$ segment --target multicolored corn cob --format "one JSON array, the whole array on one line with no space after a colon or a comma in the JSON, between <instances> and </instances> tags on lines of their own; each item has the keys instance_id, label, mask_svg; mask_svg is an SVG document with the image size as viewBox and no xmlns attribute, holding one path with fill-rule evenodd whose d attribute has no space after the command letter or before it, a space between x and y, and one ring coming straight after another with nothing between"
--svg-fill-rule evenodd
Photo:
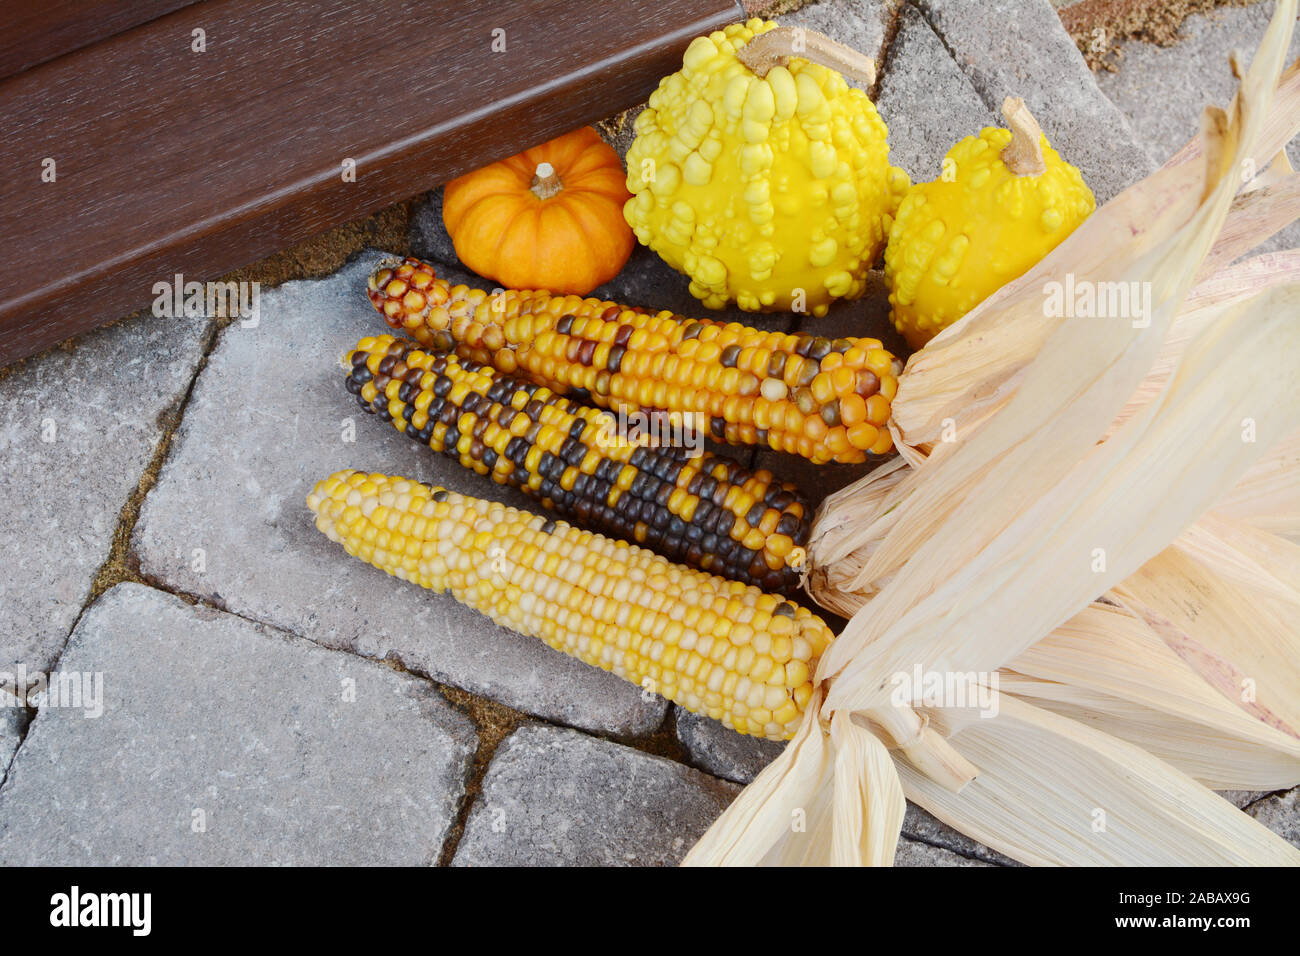
<instances>
[{"instance_id":1,"label":"multicolored corn cob","mask_svg":"<svg viewBox=\"0 0 1300 956\"><path fill-rule=\"evenodd\" d=\"M438 279L428 262L387 259L370 276L367 295L392 328L404 330L429 348L457 348L462 355L509 373L519 372L558 391L607 408L630 410L662 409L701 417L717 440L738 444L761 444L818 462L865 462L867 454L885 454L893 448L887 425L901 367L877 339L824 337L757 330L734 323L684 318L666 311L655 314L606 301L532 291L486 292Z\"/></svg>"},{"instance_id":2,"label":"multicolored corn cob","mask_svg":"<svg viewBox=\"0 0 1300 956\"><path fill-rule=\"evenodd\" d=\"M375 413L415 440L475 471L541 499L542 505L597 531L658 550L672 560L770 590L794 595L800 585L803 549L808 538L812 508L792 484L777 482L768 470L751 472L732 459L678 446L647 447L618 432L615 416L556 395L543 386L513 378L450 352L432 353L411 342L385 335L361 340L347 358L350 371L345 384L366 411Z\"/></svg>"},{"instance_id":3,"label":"multicolored corn cob","mask_svg":"<svg viewBox=\"0 0 1300 956\"><path fill-rule=\"evenodd\" d=\"M753 587L678 565L650 551L538 515L399 478L344 470L318 483L307 499L319 529L351 554L399 578L436 591L449 591L458 601L507 626L744 733L776 739L790 739L813 692L812 678L819 658L834 638L826 623L804 608Z\"/></svg>"}]
</instances>

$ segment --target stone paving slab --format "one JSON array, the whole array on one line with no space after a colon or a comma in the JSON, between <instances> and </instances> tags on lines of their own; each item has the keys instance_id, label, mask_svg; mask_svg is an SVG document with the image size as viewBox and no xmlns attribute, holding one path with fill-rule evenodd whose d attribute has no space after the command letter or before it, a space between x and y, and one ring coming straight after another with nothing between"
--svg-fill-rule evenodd
<instances>
[{"instance_id":1,"label":"stone paving slab","mask_svg":"<svg viewBox=\"0 0 1300 956\"><path fill-rule=\"evenodd\" d=\"M1005 96L1022 96L1056 149L1082 172L1100 205L1155 168L1122 113L1099 89L1097 82L1048 0L914 0L990 110L998 112Z\"/></svg>"},{"instance_id":2,"label":"stone paving slab","mask_svg":"<svg viewBox=\"0 0 1300 956\"><path fill-rule=\"evenodd\" d=\"M960 855L942 847L930 845L904 836L899 840L894 859L894 867L985 867L994 864Z\"/></svg>"},{"instance_id":3,"label":"stone paving slab","mask_svg":"<svg viewBox=\"0 0 1300 956\"><path fill-rule=\"evenodd\" d=\"M463 269L443 220L444 187L438 187L421 198L412 211L408 232L411 255L433 262Z\"/></svg>"},{"instance_id":4,"label":"stone paving slab","mask_svg":"<svg viewBox=\"0 0 1300 956\"><path fill-rule=\"evenodd\" d=\"M109 554L121 512L152 459L163 432L158 418L182 399L201 358L208 319L157 318L147 314L88 334L69 347L54 349L0 376L0 561L5 569L0 584L0 675L44 672L56 659L90 593L93 580Z\"/></svg>"},{"instance_id":5,"label":"stone paving slab","mask_svg":"<svg viewBox=\"0 0 1300 956\"><path fill-rule=\"evenodd\" d=\"M921 807L909 802L907 806L902 827L903 836L919 843L939 848L960 858L977 860L987 865L1019 866L1017 862L967 836L954 828L942 822Z\"/></svg>"},{"instance_id":6,"label":"stone paving slab","mask_svg":"<svg viewBox=\"0 0 1300 956\"><path fill-rule=\"evenodd\" d=\"M808 4L791 13L775 16L780 25L798 27L819 32L872 58L877 66L878 79L885 55L885 41L890 23L902 5L903 0L824 0ZM850 85L862 85L846 78Z\"/></svg>"},{"instance_id":7,"label":"stone paving slab","mask_svg":"<svg viewBox=\"0 0 1300 956\"><path fill-rule=\"evenodd\" d=\"M932 181L940 175L943 157L957 142L989 125L1000 125L999 119L988 107L920 12L909 3L901 9L898 30L891 46L876 105L890 132L890 162L906 170L914 183ZM924 110L918 110L918 104L925 104Z\"/></svg>"},{"instance_id":8,"label":"stone paving slab","mask_svg":"<svg viewBox=\"0 0 1300 956\"><path fill-rule=\"evenodd\" d=\"M492 759L453 861L452 866L495 865L676 865L741 788L669 760L564 729L530 726L521 728L504 741Z\"/></svg>"},{"instance_id":9,"label":"stone paving slab","mask_svg":"<svg viewBox=\"0 0 1300 956\"><path fill-rule=\"evenodd\" d=\"M1267 791L1262 792L1252 791L1219 791L1219 795L1230 802L1239 809L1244 809L1251 804L1268 795Z\"/></svg>"},{"instance_id":10,"label":"stone paving slab","mask_svg":"<svg viewBox=\"0 0 1300 956\"><path fill-rule=\"evenodd\" d=\"M548 719L620 735L646 734L662 723L667 703L658 697L643 699L641 689L496 625L444 595L432 594L353 559L316 530L304 499L317 480L348 467L397 474L536 510L538 505L427 450L361 409L344 389L340 358L359 338L387 330L364 296L365 278L380 254L369 250L328 280L291 282L263 295L258 329L226 328L199 380L156 487L145 500L134 540L142 571L176 589L324 644L376 658L394 657L410 669Z\"/></svg>"},{"instance_id":11,"label":"stone paving slab","mask_svg":"<svg viewBox=\"0 0 1300 956\"><path fill-rule=\"evenodd\" d=\"M1181 26L1179 42L1167 48L1135 40L1122 44L1117 73L1100 72L1096 79L1102 91L1124 112L1152 163L1162 164L1196 134L1205 105L1227 106L1238 87L1227 58L1235 47L1242 55L1242 66L1248 65L1268 26L1273 7L1271 1L1243 7L1221 7L1207 13L1188 17ZM1300 247L1300 222L1287 228L1258 251ZM1300 166L1300 137L1290 143L1287 152L1293 166ZM1300 33L1293 37L1289 61L1300 55Z\"/></svg>"},{"instance_id":12,"label":"stone paving slab","mask_svg":"<svg viewBox=\"0 0 1300 956\"><path fill-rule=\"evenodd\" d=\"M111 588L82 618L59 665L62 672L102 675L102 715L87 718L84 708L42 707L0 793L0 865L324 865L427 864L436 860L453 821L477 740L472 724L447 704L428 683L347 654L338 653L138 584Z\"/></svg>"},{"instance_id":13,"label":"stone paving slab","mask_svg":"<svg viewBox=\"0 0 1300 956\"><path fill-rule=\"evenodd\" d=\"M18 705L15 698L7 693L0 697L0 786L3 785L8 769L21 740L27 724L27 711Z\"/></svg>"},{"instance_id":14,"label":"stone paving slab","mask_svg":"<svg viewBox=\"0 0 1300 956\"><path fill-rule=\"evenodd\" d=\"M689 754L691 762L714 776L746 785L765 767L781 753L785 746L784 742L767 740L737 733L718 722L692 713L674 705L677 737Z\"/></svg>"},{"instance_id":15,"label":"stone paving slab","mask_svg":"<svg viewBox=\"0 0 1300 956\"><path fill-rule=\"evenodd\" d=\"M1285 839L1293 845L1300 849L1300 786L1285 792L1270 795L1252 804L1247 812L1262 824Z\"/></svg>"}]
</instances>

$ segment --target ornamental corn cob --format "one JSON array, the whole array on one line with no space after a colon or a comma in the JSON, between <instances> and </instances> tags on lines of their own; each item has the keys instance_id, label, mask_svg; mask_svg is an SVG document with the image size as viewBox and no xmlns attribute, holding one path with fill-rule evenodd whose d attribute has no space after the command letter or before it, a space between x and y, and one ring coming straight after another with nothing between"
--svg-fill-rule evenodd
<instances>
[{"instance_id":1,"label":"ornamental corn cob","mask_svg":"<svg viewBox=\"0 0 1300 956\"><path fill-rule=\"evenodd\" d=\"M399 478L344 470L320 482L307 498L318 528L352 554L396 577L444 592L494 620L721 722L740 732L777 739L790 739L812 694L816 661L834 638L827 624L808 610L757 588L677 565L649 551L531 513Z\"/></svg>"},{"instance_id":2,"label":"ornamental corn cob","mask_svg":"<svg viewBox=\"0 0 1300 956\"><path fill-rule=\"evenodd\" d=\"M477 472L539 498L543 505L598 531L661 551L670 559L787 595L799 588L803 550L810 530L811 508L793 485L778 483L766 469L751 473L734 460L706 453L696 456L684 447L646 447L617 434L614 416L556 395L543 386L513 378L450 353L430 354L414 343L385 336L363 339L347 358L351 370L345 383L364 409L389 421L405 434Z\"/></svg>"},{"instance_id":3,"label":"ornamental corn cob","mask_svg":"<svg viewBox=\"0 0 1300 956\"><path fill-rule=\"evenodd\" d=\"M898 385L896 360L875 338L836 339L758 330L733 323L683 318L666 311L655 314L605 301L533 291L506 290L493 294L436 278L432 265L410 258L385 260L370 276L367 295L392 328L403 329L429 348L457 348L461 354L510 374L518 370L533 380L604 407L627 411L661 409L705 418L713 438L736 444L765 444L778 451L800 454L816 463L865 461L867 453L884 454L893 448L886 424Z\"/></svg>"}]
</instances>

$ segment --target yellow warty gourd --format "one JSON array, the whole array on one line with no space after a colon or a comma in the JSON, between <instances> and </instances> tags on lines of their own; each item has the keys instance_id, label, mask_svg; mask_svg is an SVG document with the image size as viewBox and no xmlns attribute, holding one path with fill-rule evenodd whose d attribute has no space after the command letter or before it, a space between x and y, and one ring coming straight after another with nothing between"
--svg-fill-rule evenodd
<instances>
[{"instance_id":1,"label":"yellow warty gourd","mask_svg":"<svg viewBox=\"0 0 1300 956\"><path fill-rule=\"evenodd\" d=\"M1063 241L1095 208L1095 198L1077 169L1063 160L1051 146L1020 99L1007 98L1002 110L1012 130L990 127L957 143L946 155L940 179L912 186L899 208L885 254L885 268L894 325L916 349L971 310L1000 287L1023 274Z\"/></svg>"},{"instance_id":2,"label":"yellow warty gourd","mask_svg":"<svg viewBox=\"0 0 1300 956\"><path fill-rule=\"evenodd\" d=\"M779 27L773 22L754 19L693 40L685 53L681 70L663 79L635 124L637 136L627 155L629 200L624 211L639 240L691 279L690 292L712 309L734 301L745 311L796 310L822 315L833 300L862 294L865 274L883 249L895 209L910 183L905 173L888 165L887 129L865 92L849 86L840 72L800 56L818 57L860 77L874 75L871 61L814 33ZM747 51L754 37L777 31Z\"/></svg>"}]
</instances>

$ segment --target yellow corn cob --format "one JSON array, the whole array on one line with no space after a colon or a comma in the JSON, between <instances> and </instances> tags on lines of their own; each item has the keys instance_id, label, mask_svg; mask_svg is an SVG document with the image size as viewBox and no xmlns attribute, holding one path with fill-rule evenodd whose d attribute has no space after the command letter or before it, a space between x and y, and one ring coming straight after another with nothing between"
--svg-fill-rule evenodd
<instances>
[{"instance_id":1,"label":"yellow corn cob","mask_svg":"<svg viewBox=\"0 0 1300 956\"><path fill-rule=\"evenodd\" d=\"M645 549L579 529L561 521L395 477L344 470L318 483L307 499L319 529L353 555L397 577L436 591L444 591L499 623L628 680L743 733L775 739L790 739L810 698L817 660L834 638L827 624L806 609L756 588L677 565Z\"/></svg>"},{"instance_id":2,"label":"yellow corn cob","mask_svg":"<svg viewBox=\"0 0 1300 956\"><path fill-rule=\"evenodd\" d=\"M507 290L492 294L437 278L431 265L416 259L387 259L369 276L368 297L392 328L404 330L430 349L456 348L466 357L510 374L518 371L548 387L607 408L628 411L664 410L696 416L717 440L738 444L761 444L818 462L865 462L867 454L884 454L893 448L887 424L901 366L877 339L835 339L754 329L735 323L683 318L666 311L655 314L606 301L532 291Z\"/></svg>"},{"instance_id":3,"label":"yellow corn cob","mask_svg":"<svg viewBox=\"0 0 1300 956\"><path fill-rule=\"evenodd\" d=\"M386 419L405 434L473 470L539 498L544 506L597 531L656 549L673 560L774 591L793 595L800 587L803 548L808 538L812 508L793 485L778 482L768 470L749 471L730 458L673 446L647 447L619 435L613 415L553 394L546 387L519 380L450 353L429 353L414 343L385 335L361 340L348 358L347 386L363 408Z\"/></svg>"}]
</instances>

